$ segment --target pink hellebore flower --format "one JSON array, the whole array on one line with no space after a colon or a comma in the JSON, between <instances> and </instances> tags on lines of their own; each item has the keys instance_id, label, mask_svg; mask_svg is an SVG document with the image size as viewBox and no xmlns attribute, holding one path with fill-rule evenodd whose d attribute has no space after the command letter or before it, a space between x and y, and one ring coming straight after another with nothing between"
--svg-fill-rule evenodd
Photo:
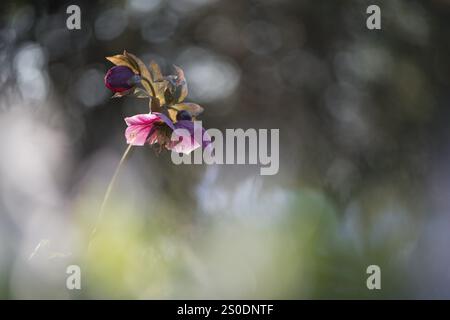
<instances>
[{"instance_id":1,"label":"pink hellebore flower","mask_svg":"<svg viewBox=\"0 0 450 320\"><path fill-rule=\"evenodd\" d=\"M178 121L174 124L166 115L157 112L146 114L140 114L130 117L124 118L128 127L125 132L125 136L128 144L139 146L147 144L151 145L157 143L166 149L181 153L189 154L194 150L200 147L206 148L211 143L211 139L202 127L195 124L191 119L190 115L185 111L181 111L177 116ZM171 137L174 130L179 140L171 141ZM178 129L184 129L185 136L180 130L176 131Z\"/></svg>"}]
</instances>

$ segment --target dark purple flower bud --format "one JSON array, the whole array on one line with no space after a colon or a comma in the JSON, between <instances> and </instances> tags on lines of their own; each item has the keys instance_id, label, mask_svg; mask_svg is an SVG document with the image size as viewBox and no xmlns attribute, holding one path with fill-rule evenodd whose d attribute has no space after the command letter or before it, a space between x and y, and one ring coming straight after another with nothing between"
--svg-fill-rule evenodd
<instances>
[{"instance_id":1,"label":"dark purple flower bud","mask_svg":"<svg viewBox=\"0 0 450 320\"><path fill-rule=\"evenodd\" d=\"M177 121L184 120L192 120L191 114L187 111L185 110L181 110L180 112L179 110L176 116Z\"/></svg>"},{"instance_id":2,"label":"dark purple flower bud","mask_svg":"<svg viewBox=\"0 0 450 320\"><path fill-rule=\"evenodd\" d=\"M104 78L104 80L106 87L115 93L118 92L122 92L131 89L140 79L140 77L134 73L131 69L125 66L115 66L109 69Z\"/></svg>"}]
</instances>

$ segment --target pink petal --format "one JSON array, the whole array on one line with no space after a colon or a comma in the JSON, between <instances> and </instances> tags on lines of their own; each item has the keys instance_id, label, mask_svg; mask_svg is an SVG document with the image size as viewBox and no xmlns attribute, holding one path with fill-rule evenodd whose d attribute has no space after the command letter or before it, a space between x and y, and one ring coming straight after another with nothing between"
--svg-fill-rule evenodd
<instances>
[{"instance_id":1,"label":"pink petal","mask_svg":"<svg viewBox=\"0 0 450 320\"><path fill-rule=\"evenodd\" d=\"M151 126L141 125L133 125L135 126L130 126L126 129L125 134L126 140L127 138L127 143L133 145L140 146L144 145L150 132L151 128Z\"/></svg>"},{"instance_id":2,"label":"pink petal","mask_svg":"<svg viewBox=\"0 0 450 320\"><path fill-rule=\"evenodd\" d=\"M160 121L160 119L157 115L151 114L139 114L132 117L125 118L125 122L126 122L128 126L125 132L125 136L128 144L140 146L144 145L153 126L155 121Z\"/></svg>"},{"instance_id":3,"label":"pink petal","mask_svg":"<svg viewBox=\"0 0 450 320\"><path fill-rule=\"evenodd\" d=\"M134 116L125 118L125 122L126 122L128 126L133 125L138 125L151 124L155 121L160 120L160 118L158 115L154 114L139 114Z\"/></svg>"},{"instance_id":4,"label":"pink petal","mask_svg":"<svg viewBox=\"0 0 450 320\"><path fill-rule=\"evenodd\" d=\"M201 145L194 139L186 139L186 138L182 136L180 137L181 141L173 145L168 147L168 149L180 153L190 154L193 150L197 149Z\"/></svg>"},{"instance_id":5,"label":"pink petal","mask_svg":"<svg viewBox=\"0 0 450 320\"><path fill-rule=\"evenodd\" d=\"M181 120L176 123L175 126L178 129L184 129L188 131L191 137L187 137L180 135L179 137L180 139L178 143L176 141L167 148L180 153L190 154L194 150L202 146L205 147L211 142L210 136L206 134L204 129L200 126L194 126L194 122L187 120ZM195 130L198 130L197 134L201 140L199 141L196 140ZM177 133L175 130L175 134Z\"/></svg>"}]
</instances>

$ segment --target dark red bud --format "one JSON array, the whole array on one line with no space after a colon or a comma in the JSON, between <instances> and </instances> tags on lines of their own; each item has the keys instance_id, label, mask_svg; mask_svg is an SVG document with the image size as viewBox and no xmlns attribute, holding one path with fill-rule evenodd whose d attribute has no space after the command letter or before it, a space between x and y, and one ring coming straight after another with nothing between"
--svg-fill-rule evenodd
<instances>
[{"instance_id":1,"label":"dark red bud","mask_svg":"<svg viewBox=\"0 0 450 320\"><path fill-rule=\"evenodd\" d=\"M136 81L136 76L134 72L129 68L125 66L115 66L109 69L104 78L105 86L113 92L122 92L128 90L132 88Z\"/></svg>"}]
</instances>

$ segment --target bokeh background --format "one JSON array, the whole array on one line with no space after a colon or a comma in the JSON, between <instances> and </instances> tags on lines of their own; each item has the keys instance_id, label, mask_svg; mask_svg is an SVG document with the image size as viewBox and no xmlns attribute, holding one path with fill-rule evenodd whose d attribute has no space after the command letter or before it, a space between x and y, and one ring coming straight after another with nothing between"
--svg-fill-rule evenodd
<instances>
[{"instance_id":1,"label":"bokeh background","mask_svg":"<svg viewBox=\"0 0 450 320\"><path fill-rule=\"evenodd\" d=\"M219 0L33 1L3 1L0 22L0 297L7 299L31 299L124 298L128 299L299 298L450 298L450 42L450 1L440 0L339 1L273 0L231 1ZM188 100L206 108L201 118L206 128L280 128L280 170L276 176L259 176L259 165L173 165L168 152L158 154L150 147L134 148L121 171L89 252L86 248L106 187L125 148L123 117L148 111L144 99L110 99L111 93L103 86L103 76L111 65L104 57L120 53L125 49L147 62L154 58L168 74L175 63L185 70L189 88ZM382 30L369 31L366 27L366 7L372 3L381 6ZM66 267L72 264L82 267L82 291L66 289ZM66 29L66 7L72 3L81 6L81 30ZM366 268L373 263L381 267L382 290L368 290Z\"/></svg>"}]
</instances>

